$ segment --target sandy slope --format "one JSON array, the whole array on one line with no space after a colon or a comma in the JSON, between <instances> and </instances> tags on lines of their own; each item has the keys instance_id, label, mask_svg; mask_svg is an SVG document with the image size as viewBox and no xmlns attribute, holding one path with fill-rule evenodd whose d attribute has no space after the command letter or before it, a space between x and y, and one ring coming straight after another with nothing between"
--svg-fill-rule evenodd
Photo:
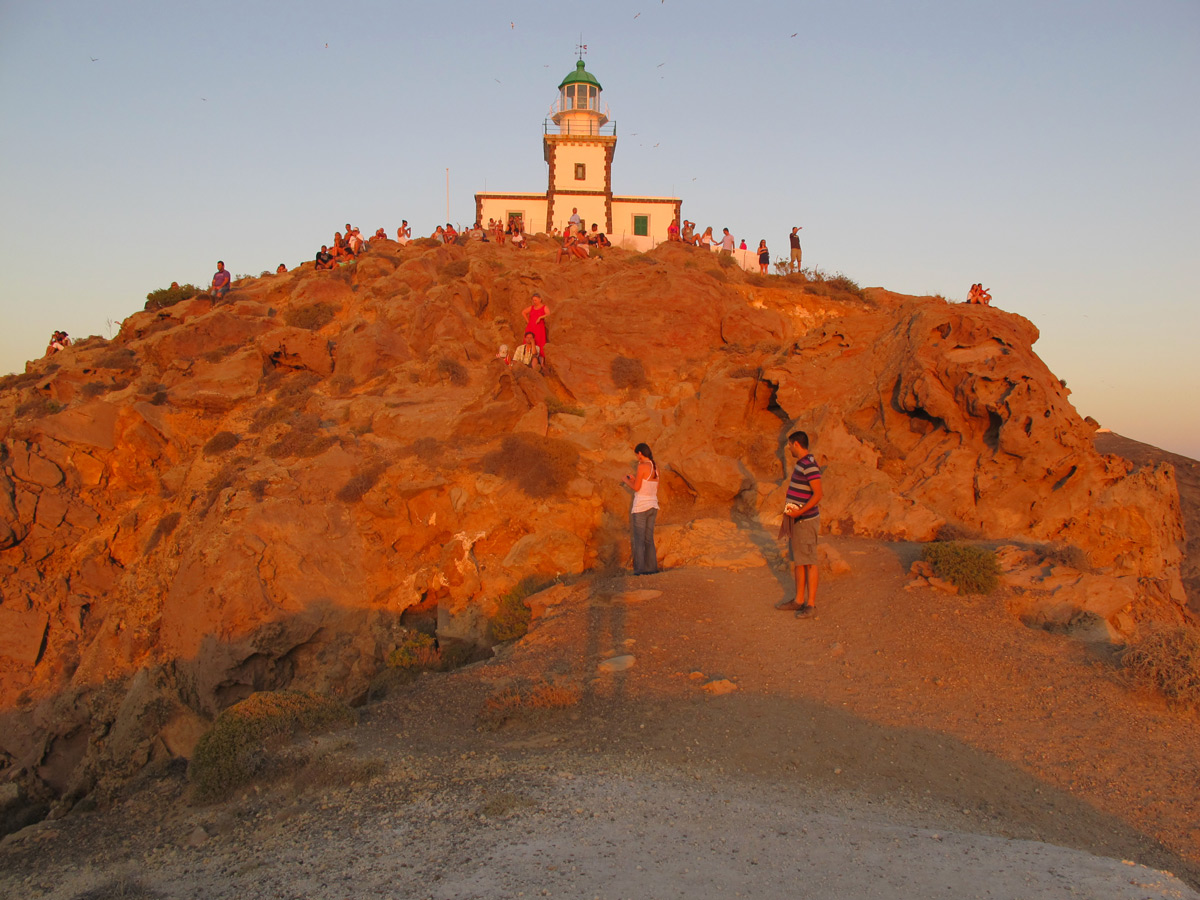
<instances>
[{"instance_id":1,"label":"sandy slope","mask_svg":"<svg viewBox=\"0 0 1200 900\"><path fill-rule=\"evenodd\" d=\"M638 579L620 577L582 582L536 620L532 633L491 660L448 675L427 675L365 708L359 727L304 743L313 762L303 771L217 806L186 806L178 772L143 783L114 809L41 824L0 843L0 895L27 897L578 897L1195 897L1200 878L1200 723L1122 685L1110 661L1070 639L1024 628L1005 608L1004 596L960 600L929 589L905 591L904 569L915 547L835 538L854 571L824 584L820 618L804 623L771 608L782 593L781 572L766 566L744 571L683 569ZM581 699L565 709L518 708L505 722L480 725L487 698L545 682L571 688ZM614 675L597 672L600 661L630 654L633 666ZM702 686L717 680L737 688L716 696Z\"/></svg>"}]
</instances>

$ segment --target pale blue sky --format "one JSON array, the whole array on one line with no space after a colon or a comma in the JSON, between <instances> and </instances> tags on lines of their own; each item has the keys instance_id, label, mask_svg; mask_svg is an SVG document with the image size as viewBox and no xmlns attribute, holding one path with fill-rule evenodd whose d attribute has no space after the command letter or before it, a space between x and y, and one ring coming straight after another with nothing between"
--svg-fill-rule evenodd
<instances>
[{"instance_id":1,"label":"pale blue sky","mask_svg":"<svg viewBox=\"0 0 1200 900\"><path fill-rule=\"evenodd\" d=\"M219 257L239 275L306 260L348 220L369 232L407 220L422 234L445 218L445 169L450 168L452 220L470 219L475 190L542 190L541 124L581 34L618 128L613 187L621 194L680 194L685 216L784 251L791 224L804 225L805 262L892 290L962 299L972 281L984 281L1000 307L1028 316L1043 332L1036 350L1071 387L1076 409L1129 436L1200 458L1197 290L1185 266L1200 246L1200 2L794 2L410 3L92 2L0 3L0 372L21 371L58 326L77 336L99 333L142 306L146 292L174 281L207 283Z\"/></svg>"}]
</instances>

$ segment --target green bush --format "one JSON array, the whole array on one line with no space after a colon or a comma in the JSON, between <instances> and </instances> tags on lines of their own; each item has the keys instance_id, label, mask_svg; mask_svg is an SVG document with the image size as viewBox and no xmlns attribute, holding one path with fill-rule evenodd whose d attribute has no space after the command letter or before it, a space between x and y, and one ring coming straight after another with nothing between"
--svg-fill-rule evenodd
<instances>
[{"instance_id":1,"label":"green bush","mask_svg":"<svg viewBox=\"0 0 1200 900\"><path fill-rule=\"evenodd\" d=\"M388 655L386 663L389 668L400 669L432 669L438 667L441 660L435 639L430 635L411 629L405 629L400 644Z\"/></svg>"},{"instance_id":2,"label":"green bush","mask_svg":"<svg viewBox=\"0 0 1200 900\"><path fill-rule=\"evenodd\" d=\"M937 542L925 545L921 558L930 564L936 576L958 587L964 594L987 594L995 590L999 582L1000 568L995 555L992 551L971 545L952 542Z\"/></svg>"},{"instance_id":3,"label":"green bush","mask_svg":"<svg viewBox=\"0 0 1200 900\"><path fill-rule=\"evenodd\" d=\"M1126 649L1122 657L1123 666L1137 679L1152 686L1168 698L1190 708L1200 708L1200 629L1186 626L1145 628Z\"/></svg>"},{"instance_id":4,"label":"green bush","mask_svg":"<svg viewBox=\"0 0 1200 900\"><path fill-rule=\"evenodd\" d=\"M227 709L218 716L211 729L202 736L195 747L188 771L197 799L206 801L219 799L248 782L264 768L266 744L272 739L290 736L298 732L314 733L355 723L354 713L337 700L311 692L282 691L256 693Z\"/></svg>"},{"instance_id":5,"label":"green bush","mask_svg":"<svg viewBox=\"0 0 1200 900\"><path fill-rule=\"evenodd\" d=\"M181 285L175 285L171 287L154 290L147 294L147 301L143 309L154 310L170 307L181 301L189 299L202 292L201 288L191 284Z\"/></svg>"},{"instance_id":6,"label":"green bush","mask_svg":"<svg viewBox=\"0 0 1200 900\"><path fill-rule=\"evenodd\" d=\"M489 621L492 637L498 644L522 638L527 632L531 619L531 611L524 601L529 596L541 589L542 585L531 576L525 578L514 588L498 600L496 613Z\"/></svg>"},{"instance_id":7,"label":"green bush","mask_svg":"<svg viewBox=\"0 0 1200 900\"><path fill-rule=\"evenodd\" d=\"M546 398L547 409L549 415L560 414L558 413L573 415L581 417L585 415L585 411L581 406L569 404L552 395Z\"/></svg>"}]
</instances>

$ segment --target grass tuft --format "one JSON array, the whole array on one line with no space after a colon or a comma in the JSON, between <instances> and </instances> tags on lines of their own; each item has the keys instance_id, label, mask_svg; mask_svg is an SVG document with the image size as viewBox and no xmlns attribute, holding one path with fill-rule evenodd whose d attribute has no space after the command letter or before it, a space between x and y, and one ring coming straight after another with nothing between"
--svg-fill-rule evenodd
<instances>
[{"instance_id":1,"label":"grass tuft","mask_svg":"<svg viewBox=\"0 0 1200 900\"><path fill-rule=\"evenodd\" d=\"M498 600L496 613L489 621L492 638L498 643L502 643L519 639L527 633L531 618L531 612L524 600L547 585L536 576L526 576L518 585Z\"/></svg>"},{"instance_id":2,"label":"grass tuft","mask_svg":"<svg viewBox=\"0 0 1200 900\"><path fill-rule=\"evenodd\" d=\"M443 380L449 380L454 386L465 386L470 382L468 370L459 362L444 356L437 364L437 371Z\"/></svg>"},{"instance_id":3,"label":"grass tuft","mask_svg":"<svg viewBox=\"0 0 1200 900\"><path fill-rule=\"evenodd\" d=\"M931 565L936 576L955 585L961 592L969 594L988 594L995 590L999 583L1000 568L994 552L980 547L954 542L935 542L924 546L921 558Z\"/></svg>"},{"instance_id":4,"label":"grass tuft","mask_svg":"<svg viewBox=\"0 0 1200 900\"><path fill-rule=\"evenodd\" d=\"M583 696L578 687L570 683L540 680L531 684L507 687L492 695L485 701L479 717L479 724L485 729L496 730L514 718L555 710L565 709L577 705Z\"/></svg>"},{"instance_id":5,"label":"grass tuft","mask_svg":"<svg viewBox=\"0 0 1200 900\"><path fill-rule=\"evenodd\" d=\"M434 637L416 630L405 628L401 643L388 654L386 661L387 666L394 669L415 670L436 669L440 667L442 659Z\"/></svg>"}]
</instances>

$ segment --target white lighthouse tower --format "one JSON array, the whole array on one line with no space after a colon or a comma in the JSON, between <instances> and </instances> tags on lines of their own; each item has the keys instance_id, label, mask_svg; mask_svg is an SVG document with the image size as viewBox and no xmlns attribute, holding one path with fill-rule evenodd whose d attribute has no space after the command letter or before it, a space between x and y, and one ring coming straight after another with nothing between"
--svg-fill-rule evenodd
<instances>
[{"instance_id":1,"label":"white lighthouse tower","mask_svg":"<svg viewBox=\"0 0 1200 900\"><path fill-rule=\"evenodd\" d=\"M528 231L548 231L565 228L575 209L588 228L595 222L615 244L645 249L666 239L668 224L680 214L681 202L678 198L614 196L612 189L612 164L617 141L616 126L602 97L602 86L580 58L558 86L558 94L543 125L543 150L548 169L548 185L545 193L476 193L476 219L483 223L492 218L505 222L518 216Z\"/></svg>"}]
</instances>

